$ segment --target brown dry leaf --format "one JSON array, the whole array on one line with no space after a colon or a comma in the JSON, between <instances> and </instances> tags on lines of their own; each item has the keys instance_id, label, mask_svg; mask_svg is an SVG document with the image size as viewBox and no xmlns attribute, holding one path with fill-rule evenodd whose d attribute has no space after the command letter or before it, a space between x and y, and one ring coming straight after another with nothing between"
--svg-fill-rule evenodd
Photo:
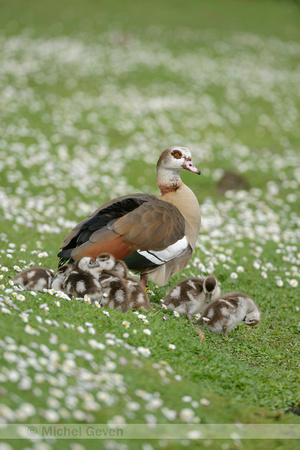
<instances>
[{"instance_id":1,"label":"brown dry leaf","mask_svg":"<svg viewBox=\"0 0 300 450\"><path fill-rule=\"evenodd\" d=\"M205 337L204 333L200 328L196 328L196 332L197 332L200 338L201 343L202 342L205 342Z\"/></svg>"}]
</instances>

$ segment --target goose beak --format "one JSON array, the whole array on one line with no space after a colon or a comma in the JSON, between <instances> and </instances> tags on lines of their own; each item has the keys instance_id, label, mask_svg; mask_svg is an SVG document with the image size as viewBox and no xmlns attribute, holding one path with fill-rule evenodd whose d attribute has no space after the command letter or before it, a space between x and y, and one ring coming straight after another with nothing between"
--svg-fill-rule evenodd
<instances>
[{"instance_id":1,"label":"goose beak","mask_svg":"<svg viewBox=\"0 0 300 450\"><path fill-rule=\"evenodd\" d=\"M191 160L185 160L182 166L183 169L191 172L200 175L201 173L193 164Z\"/></svg>"}]
</instances>

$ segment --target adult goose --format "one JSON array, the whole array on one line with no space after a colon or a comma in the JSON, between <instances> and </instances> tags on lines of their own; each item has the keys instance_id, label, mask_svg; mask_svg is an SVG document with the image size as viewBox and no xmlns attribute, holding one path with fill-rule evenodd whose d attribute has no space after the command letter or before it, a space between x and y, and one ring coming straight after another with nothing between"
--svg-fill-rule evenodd
<instances>
[{"instance_id":1,"label":"adult goose","mask_svg":"<svg viewBox=\"0 0 300 450\"><path fill-rule=\"evenodd\" d=\"M147 278L160 285L165 285L170 277L184 269L188 263L193 253L200 228L201 221L199 204L192 190L183 183L178 172L183 169L197 174L201 173L192 163L190 149L183 147L172 146L163 151L157 163L157 185L161 192L159 196L140 193L122 196L105 203L79 224L68 234L61 245L59 266L67 263L71 263L85 256L89 256L95 259L102 253L110 253L117 259L124 261L129 269L140 273L142 286L146 286Z\"/></svg>"}]
</instances>

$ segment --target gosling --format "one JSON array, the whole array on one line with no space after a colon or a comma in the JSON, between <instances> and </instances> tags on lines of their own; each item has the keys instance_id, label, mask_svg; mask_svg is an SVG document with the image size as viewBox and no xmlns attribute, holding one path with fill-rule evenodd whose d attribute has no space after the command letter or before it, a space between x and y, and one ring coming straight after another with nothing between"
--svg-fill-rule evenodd
<instances>
[{"instance_id":1,"label":"gosling","mask_svg":"<svg viewBox=\"0 0 300 450\"><path fill-rule=\"evenodd\" d=\"M51 285L51 289L53 289L56 291L63 291L63 293L66 289L66 281L68 276L71 272L73 270L73 266L69 264L65 264L67 265L63 265L58 268L54 277L52 280Z\"/></svg>"},{"instance_id":2,"label":"gosling","mask_svg":"<svg viewBox=\"0 0 300 450\"><path fill-rule=\"evenodd\" d=\"M114 269L116 262L115 258L109 254L102 254L97 257L96 262L89 264L89 270L100 284L103 292L101 303L103 306L125 312L129 309L129 304L128 289L125 282Z\"/></svg>"},{"instance_id":3,"label":"gosling","mask_svg":"<svg viewBox=\"0 0 300 450\"><path fill-rule=\"evenodd\" d=\"M83 257L75 262L68 274L64 283L64 289L67 294L76 296L82 298L86 296L90 297L92 301L93 300L102 301L103 290L99 282L95 276L91 272L91 267L94 262L93 258L89 257Z\"/></svg>"},{"instance_id":4,"label":"gosling","mask_svg":"<svg viewBox=\"0 0 300 450\"><path fill-rule=\"evenodd\" d=\"M143 309L147 311L152 310L149 299L146 292L144 288L139 281L132 277L128 276L127 266L123 261L117 260L112 270L117 273L123 280L127 286L129 303L128 305L130 309Z\"/></svg>"},{"instance_id":5,"label":"gosling","mask_svg":"<svg viewBox=\"0 0 300 450\"><path fill-rule=\"evenodd\" d=\"M51 269L39 267L33 267L21 272L12 278L13 281L23 287L25 290L42 291L45 289L50 289L52 280L54 276L54 272Z\"/></svg>"},{"instance_id":6,"label":"gosling","mask_svg":"<svg viewBox=\"0 0 300 450\"><path fill-rule=\"evenodd\" d=\"M246 325L251 326L257 325L261 319L261 313L259 308L252 298L247 294L239 292L232 292L223 295L218 299L209 304L203 313L201 318L197 322L200 326L204 323L209 330L215 333L224 333L225 337L228 338L228 333L240 323L244 321Z\"/></svg>"},{"instance_id":7,"label":"gosling","mask_svg":"<svg viewBox=\"0 0 300 450\"><path fill-rule=\"evenodd\" d=\"M213 276L209 276L204 279L198 278L190 278L181 281L167 293L164 303L167 307L167 309L175 311L182 315L186 315L190 323L193 315L200 313L206 303L216 299L221 295L221 291L216 278Z\"/></svg>"}]
</instances>

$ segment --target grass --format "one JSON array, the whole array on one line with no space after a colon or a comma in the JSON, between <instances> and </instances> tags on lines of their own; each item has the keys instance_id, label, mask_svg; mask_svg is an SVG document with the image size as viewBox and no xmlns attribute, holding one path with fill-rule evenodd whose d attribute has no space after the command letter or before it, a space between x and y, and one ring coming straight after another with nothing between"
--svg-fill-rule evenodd
<instances>
[{"instance_id":1,"label":"grass","mask_svg":"<svg viewBox=\"0 0 300 450\"><path fill-rule=\"evenodd\" d=\"M15 0L2 6L0 19L2 68L0 82L1 137L0 144L1 209L0 298L2 303L0 352L1 358L1 395L0 416L7 423L105 423L122 420L129 424L193 424L296 424L300 423L297 415L285 412L299 404L299 219L299 76L297 55L299 51L298 8L294 2L256 1L150 2L100 2L25 2ZM188 267L161 288L150 283L150 297L155 310L145 314L147 323L132 312L124 314L109 310L109 317L99 309L81 302L58 299L46 293L23 292L25 301L18 299L19 291L9 284L17 266L40 265L56 269L58 249L68 230L108 199L130 192L156 192L154 167L161 150L177 143L188 146L202 175L182 174L182 179L195 191L201 207L202 225L195 253ZM237 290L249 293L260 306L263 321L252 330L242 324L230 332L228 340L204 330L205 342L201 341L184 317L177 318L170 312L160 310L160 302L168 290L184 277L203 276L213 272L221 283L222 293ZM95 440L43 441L49 448L99 448L183 448L258 448L295 449L295 440L211 440L185 440ZM225 170L237 171L248 181L249 190L221 193L216 186ZM6 441L15 448L24 448L23 440ZM38 443L27 440L25 445L40 448ZM131 322L127 329L122 321Z\"/></svg>"}]
</instances>

